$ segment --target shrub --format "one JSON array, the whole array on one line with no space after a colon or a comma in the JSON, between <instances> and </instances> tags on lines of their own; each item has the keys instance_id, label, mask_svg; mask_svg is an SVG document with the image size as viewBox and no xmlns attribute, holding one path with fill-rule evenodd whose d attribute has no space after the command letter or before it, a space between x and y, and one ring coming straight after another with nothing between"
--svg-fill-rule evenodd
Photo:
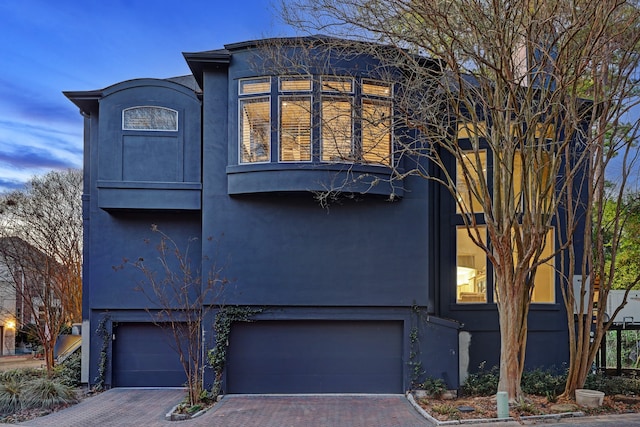
<instances>
[{"instance_id":1,"label":"shrub","mask_svg":"<svg viewBox=\"0 0 640 427\"><path fill-rule=\"evenodd\" d=\"M524 393L550 397L560 395L564 390L566 382L566 374L558 374L551 370L534 369L536 370L522 372L523 374L521 381L521 388Z\"/></svg>"},{"instance_id":2,"label":"shrub","mask_svg":"<svg viewBox=\"0 0 640 427\"><path fill-rule=\"evenodd\" d=\"M632 395L637 394L640 389L640 380L636 378L632 378L612 376L607 376L599 373L597 374L591 374L587 377L584 388L601 391L608 395L622 394L625 395Z\"/></svg>"},{"instance_id":3,"label":"shrub","mask_svg":"<svg viewBox=\"0 0 640 427\"><path fill-rule=\"evenodd\" d=\"M5 413L12 413L22 409L21 392L23 386L23 382L19 376L8 376L0 381L0 412Z\"/></svg>"},{"instance_id":4,"label":"shrub","mask_svg":"<svg viewBox=\"0 0 640 427\"><path fill-rule=\"evenodd\" d=\"M439 397L447 390L446 383L442 379L438 378L427 377L423 383L419 385L421 389L425 390L428 396L433 397Z\"/></svg>"},{"instance_id":5,"label":"shrub","mask_svg":"<svg viewBox=\"0 0 640 427\"><path fill-rule=\"evenodd\" d=\"M461 388L462 394L468 396L487 396L495 394L497 390L499 378L499 374L498 367L495 366L489 370L484 370L484 361L479 367L479 371L475 373L470 374Z\"/></svg>"},{"instance_id":6,"label":"shrub","mask_svg":"<svg viewBox=\"0 0 640 427\"><path fill-rule=\"evenodd\" d=\"M24 384L24 388L21 395L23 406L29 408L51 408L58 405L74 403L78 400L74 389L53 379L47 378L39 378L31 380Z\"/></svg>"},{"instance_id":7,"label":"shrub","mask_svg":"<svg viewBox=\"0 0 640 427\"><path fill-rule=\"evenodd\" d=\"M81 380L81 354L79 350L66 359L66 360L54 368L54 378L63 384L72 387L80 386Z\"/></svg>"}]
</instances>

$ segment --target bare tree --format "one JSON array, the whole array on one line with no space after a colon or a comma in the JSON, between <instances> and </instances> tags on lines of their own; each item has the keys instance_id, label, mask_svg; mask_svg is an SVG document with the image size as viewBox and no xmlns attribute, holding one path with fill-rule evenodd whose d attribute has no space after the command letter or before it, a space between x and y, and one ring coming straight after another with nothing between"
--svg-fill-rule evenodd
<instances>
[{"instance_id":1,"label":"bare tree","mask_svg":"<svg viewBox=\"0 0 640 427\"><path fill-rule=\"evenodd\" d=\"M206 360L204 354L204 333L203 324L211 310L220 308L220 299L227 281L222 275L222 267L216 264L215 260L202 259L202 264L209 264L208 273L202 274L200 260L194 261L191 257L191 244L200 240L191 238L183 249L169 236L160 230L156 225L152 225L152 231L160 236L156 246L157 256L154 260L138 259L134 261L124 260L123 264L113 268L119 270L128 265L140 271L144 277L136 288L148 298L152 305L145 310L150 314L155 325L166 329L172 338L170 345L178 355L187 380L188 401L190 406L201 403L208 397L204 392L204 371Z\"/></svg>"},{"instance_id":2,"label":"bare tree","mask_svg":"<svg viewBox=\"0 0 640 427\"><path fill-rule=\"evenodd\" d=\"M309 33L328 32L337 39L318 37L315 49L325 48L335 58L369 54L381 61L377 73L396 83L393 124L397 127L390 180L399 183L404 176L416 175L438 182L452 195L468 238L481 249L493 267L501 337L499 390L507 391L511 401L521 395L520 380L524 366L529 306L536 293L536 275L560 252L575 242L573 233L583 229L587 207L572 179L594 169L605 130L627 113L634 82L632 64L637 63L634 47L640 40L636 2L577 0L494 0L412 1L394 0L301 0L282 2L282 15L287 22ZM603 75L614 76L618 85L585 93L585 86L603 70L612 38L620 42L620 54L628 53L624 67L609 68ZM560 216L571 210L576 223L561 226ZM303 62L290 59L279 66L290 68ZM406 159L403 169L397 168L396 159ZM569 232L560 240L558 231L566 228ZM584 271L587 276L592 264L586 263ZM592 186L587 179L584 188ZM608 84L600 78L598 84Z\"/></svg>"},{"instance_id":3,"label":"bare tree","mask_svg":"<svg viewBox=\"0 0 640 427\"><path fill-rule=\"evenodd\" d=\"M13 275L17 300L23 304L28 318L33 321L43 346L47 369L50 373L55 363L53 351L58 334L64 326L81 320L82 278L82 210L81 206L82 172L78 170L68 170L63 172L55 171L39 177L35 177L27 184L25 189L11 192L0 198L0 237L4 237L0 249L0 255Z\"/></svg>"}]
</instances>

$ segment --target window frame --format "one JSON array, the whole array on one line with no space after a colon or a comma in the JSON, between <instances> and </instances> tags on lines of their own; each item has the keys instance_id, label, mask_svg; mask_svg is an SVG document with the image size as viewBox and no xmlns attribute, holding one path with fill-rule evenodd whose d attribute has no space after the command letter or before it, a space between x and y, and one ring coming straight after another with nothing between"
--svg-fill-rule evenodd
<instances>
[{"instance_id":1,"label":"window frame","mask_svg":"<svg viewBox=\"0 0 640 427\"><path fill-rule=\"evenodd\" d=\"M313 162L313 141L314 137L313 114L313 98L311 94L300 95L296 94L292 93L293 94L281 95L278 96L278 132L277 139L278 151L277 155L278 163L309 163ZM283 115L282 111L283 103L287 100L303 100L308 99L309 111L309 125L308 129L309 135L308 159L304 160L284 160L282 155L283 151Z\"/></svg>"}]
</instances>

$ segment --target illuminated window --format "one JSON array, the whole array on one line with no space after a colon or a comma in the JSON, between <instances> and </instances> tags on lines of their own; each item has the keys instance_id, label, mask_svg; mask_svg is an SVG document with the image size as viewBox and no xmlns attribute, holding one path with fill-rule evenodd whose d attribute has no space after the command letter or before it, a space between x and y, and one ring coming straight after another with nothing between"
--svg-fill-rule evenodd
<instances>
[{"instance_id":1,"label":"illuminated window","mask_svg":"<svg viewBox=\"0 0 640 427\"><path fill-rule=\"evenodd\" d=\"M534 282L534 287L532 295L532 303L555 303L555 268L554 259L552 258L545 263L538 266ZM553 228L548 231L546 236L545 243L542 253L541 258L548 257L555 252L554 241L555 233Z\"/></svg>"},{"instance_id":2,"label":"illuminated window","mask_svg":"<svg viewBox=\"0 0 640 427\"><path fill-rule=\"evenodd\" d=\"M391 146L391 106L388 102L384 102L371 100L363 100L362 125L362 160L368 163L390 164L391 154L390 150Z\"/></svg>"},{"instance_id":3,"label":"illuminated window","mask_svg":"<svg viewBox=\"0 0 640 427\"><path fill-rule=\"evenodd\" d=\"M469 235L466 227L457 227L456 232L456 253L457 257L456 272L456 301L459 303L487 303L487 278L486 271L487 263L485 251L476 245ZM486 227L479 227L480 239L486 243Z\"/></svg>"},{"instance_id":4,"label":"illuminated window","mask_svg":"<svg viewBox=\"0 0 640 427\"><path fill-rule=\"evenodd\" d=\"M392 85L386 82L371 80L367 79L363 79L362 86L362 93L365 95L372 95L374 96L388 98L392 96Z\"/></svg>"},{"instance_id":5,"label":"illuminated window","mask_svg":"<svg viewBox=\"0 0 640 427\"><path fill-rule=\"evenodd\" d=\"M269 93L271 88L271 80L268 76L259 78L243 79L239 81L239 95L248 95L264 93Z\"/></svg>"},{"instance_id":6,"label":"illuminated window","mask_svg":"<svg viewBox=\"0 0 640 427\"><path fill-rule=\"evenodd\" d=\"M552 158L549 153L538 150L528 155L525 160L527 167L523 168L523 157L519 151L514 155L513 176L513 187L516 205L521 212L525 202L528 206L528 210L547 212L553 197L554 189L554 184L551 178L552 162ZM522 192L524 187L528 193Z\"/></svg>"},{"instance_id":7,"label":"illuminated window","mask_svg":"<svg viewBox=\"0 0 640 427\"><path fill-rule=\"evenodd\" d=\"M280 97L280 124L279 129L280 147L279 160L284 162L299 161L311 161L311 101L310 97Z\"/></svg>"},{"instance_id":8,"label":"illuminated window","mask_svg":"<svg viewBox=\"0 0 640 427\"><path fill-rule=\"evenodd\" d=\"M244 99L240 101L240 163L265 162L270 161L270 139L271 132L270 109L270 97L263 97L259 98Z\"/></svg>"},{"instance_id":9,"label":"illuminated window","mask_svg":"<svg viewBox=\"0 0 640 427\"><path fill-rule=\"evenodd\" d=\"M487 156L486 150L481 150L477 152L471 151L464 153L463 162L458 162L456 170L456 189L458 200L456 207L456 213L481 213L483 210L479 197L483 191L480 181L481 175L486 180Z\"/></svg>"},{"instance_id":10,"label":"illuminated window","mask_svg":"<svg viewBox=\"0 0 640 427\"><path fill-rule=\"evenodd\" d=\"M276 156L278 162L307 162L316 161L329 162L362 163L380 165L391 165L393 157L392 146L393 108L392 103L393 87L391 83L376 80L337 76L323 76L316 78L309 75L290 75L277 77L277 88L270 77L247 78L239 80L239 163L271 162ZM278 100L278 109L272 106L274 98ZM272 155L273 149L277 156Z\"/></svg>"},{"instance_id":11,"label":"illuminated window","mask_svg":"<svg viewBox=\"0 0 640 427\"><path fill-rule=\"evenodd\" d=\"M322 137L321 148L322 146L322 160L329 162L354 161L353 138L353 130L352 107L351 103L349 99L332 98L323 98L321 115L322 119L321 133Z\"/></svg>"},{"instance_id":12,"label":"illuminated window","mask_svg":"<svg viewBox=\"0 0 640 427\"><path fill-rule=\"evenodd\" d=\"M353 93L353 79L348 77L334 77L322 76L322 92Z\"/></svg>"},{"instance_id":13,"label":"illuminated window","mask_svg":"<svg viewBox=\"0 0 640 427\"><path fill-rule=\"evenodd\" d=\"M473 137L478 137L483 138L487 136L487 129L486 122L482 121L477 123L466 122L462 122L458 123L458 135L457 135L459 139L467 139Z\"/></svg>"},{"instance_id":14,"label":"illuminated window","mask_svg":"<svg viewBox=\"0 0 640 427\"><path fill-rule=\"evenodd\" d=\"M279 78L279 90L282 92L307 92L311 91L312 87L312 82L310 76L284 76Z\"/></svg>"}]
</instances>

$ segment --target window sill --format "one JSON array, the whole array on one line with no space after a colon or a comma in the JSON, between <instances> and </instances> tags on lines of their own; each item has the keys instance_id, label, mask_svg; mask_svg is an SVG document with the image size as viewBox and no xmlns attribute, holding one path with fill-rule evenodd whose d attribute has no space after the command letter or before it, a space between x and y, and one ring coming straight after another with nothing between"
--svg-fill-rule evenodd
<instances>
[{"instance_id":1,"label":"window sill","mask_svg":"<svg viewBox=\"0 0 640 427\"><path fill-rule=\"evenodd\" d=\"M391 197L403 197L402 182L390 182L390 178L393 172L391 168L380 165L368 165L336 163L260 163L258 164L244 164L227 167L228 187L228 194L233 195L259 193L303 192L333 192L367 194Z\"/></svg>"}]
</instances>

